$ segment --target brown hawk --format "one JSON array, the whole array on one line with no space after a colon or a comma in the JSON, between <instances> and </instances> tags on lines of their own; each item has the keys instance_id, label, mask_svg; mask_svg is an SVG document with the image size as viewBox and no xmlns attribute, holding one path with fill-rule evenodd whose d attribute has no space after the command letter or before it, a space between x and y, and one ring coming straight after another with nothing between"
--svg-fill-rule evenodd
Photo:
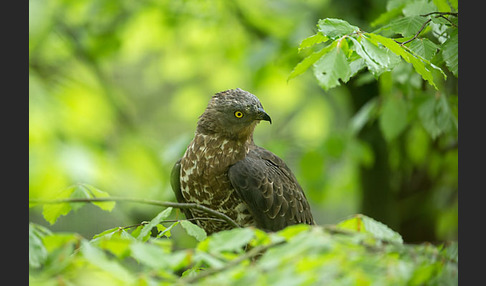
<instances>
[{"instance_id":1,"label":"brown hawk","mask_svg":"<svg viewBox=\"0 0 486 286\"><path fill-rule=\"evenodd\" d=\"M271 122L271 118L264 110L258 98L249 92L238 88L214 94L205 111L199 118L195 135L182 158L176 162L171 174L171 185L179 203L196 203L226 214L241 226L253 226L268 231L277 231L289 225L303 223L315 225L309 204L303 191L292 172L282 160L271 152L256 145L253 140L253 132L257 124L262 120ZM227 223L219 220L209 219L207 213L194 209L183 209L187 218L202 218L196 221L208 234L231 228Z\"/></svg>"}]
</instances>

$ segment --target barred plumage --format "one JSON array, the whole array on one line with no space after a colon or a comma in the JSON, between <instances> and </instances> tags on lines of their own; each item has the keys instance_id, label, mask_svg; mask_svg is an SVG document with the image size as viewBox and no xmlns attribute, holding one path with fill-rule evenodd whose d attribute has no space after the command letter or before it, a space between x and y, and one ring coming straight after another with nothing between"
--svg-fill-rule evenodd
<instances>
[{"instance_id":1,"label":"barred plumage","mask_svg":"<svg viewBox=\"0 0 486 286\"><path fill-rule=\"evenodd\" d=\"M267 231L277 231L288 225L301 223L314 224L310 208L305 195L292 172L280 158L266 149L256 146L253 141L253 132L257 124L262 120L271 121L257 97L246 91L239 89L232 89L215 94L211 99L204 113L200 116L194 138L191 142L182 158L175 164L171 176L172 187L179 202L191 202L200 204L226 214L242 226L254 226ZM197 224L206 230L208 234L230 228L226 223L213 220L197 220ZM208 215L195 210L183 210L187 218L209 217Z\"/></svg>"}]
</instances>

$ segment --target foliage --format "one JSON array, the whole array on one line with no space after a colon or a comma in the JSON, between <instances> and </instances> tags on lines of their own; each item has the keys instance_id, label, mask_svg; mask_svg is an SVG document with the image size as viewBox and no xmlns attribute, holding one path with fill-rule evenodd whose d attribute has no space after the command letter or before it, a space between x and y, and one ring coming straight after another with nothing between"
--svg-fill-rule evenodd
<instances>
[{"instance_id":1,"label":"foliage","mask_svg":"<svg viewBox=\"0 0 486 286\"><path fill-rule=\"evenodd\" d=\"M80 1L41 0L29 2L29 192L31 198L52 199L67 186L83 182L111 192L114 196L134 196L168 201L175 200L169 182L170 169L184 151L194 131L195 123L213 93L238 86L259 96L274 122L273 126L261 125L256 129L255 142L282 157L293 171L306 192L318 223L334 223L346 215L362 212L398 229L406 240L444 240L457 238L457 78L453 73L457 58L457 16L435 14L419 16L432 10L455 14L457 7L452 1L390 1L385 5L382 0L343 2L286 0L282 1L136 1L86 0ZM114 224L127 225L156 216L156 208L135 209L124 203L103 221L98 220L99 209L80 210L83 220L69 214L53 226L53 230L71 230L89 236ZM331 72L326 75L318 74L319 79L336 83L335 78L349 78L348 82L323 91L309 72L285 81L299 60L312 66L310 60ZM371 176L362 172L367 169L382 173L385 179L363 184ZM33 222L44 223L41 208L31 208L30 215ZM423 66L438 90L415 71ZM429 18L431 20L414 40L402 46L393 40L404 42L412 38ZM378 43L379 37L392 40L396 51ZM375 202L375 198L388 198L388 202ZM384 151L380 142L382 137L387 141ZM380 128L378 132L367 132L376 125ZM432 64L448 75L446 79ZM406 226L424 224L422 229ZM343 38L342 32L352 34ZM382 193L368 193L381 189Z\"/></svg>"},{"instance_id":2,"label":"foliage","mask_svg":"<svg viewBox=\"0 0 486 286\"><path fill-rule=\"evenodd\" d=\"M293 70L289 77L290 80L303 73L312 66L316 78L321 86L326 90L347 82L360 71L365 68L377 79L384 73L394 70L403 61L412 65L413 69L425 80L437 90L439 89L434 80L434 75L439 77L448 78L443 70L432 62L445 62L448 69L454 76L458 77L457 48L458 38L457 13L451 12L451 7L446 3L440 7L445 11L438 10L434 3L425 0L409 2L390 1L386 12L373 22L375 26L381 24L383 26L371 33L365 32L360 28L340 19L327 18L319 20L317 33L303 40L300 45L299 51L324 43L324 47L303 59ZM383 110L380 118L381 128L386 139L390 141L398 137L407 125L408 108L414 109L419 107L428 117L439 113L442 118L427 118L423 120L425 128L433 138L457 128L457 119L451 111L448 103L443 97L437 100L419 104L412 102L412 106L408 107L404 101L393 98L383 104ZM391 38L378 34L379 32L402 36L399 38ZM433 35L437 44L426 38L427 33ZM403 12L403 17L395 17ZM441 107L442 111L434 111ZM398 4L396 8L392 3Z\"/></svg>"},{"instance_id":3,"label":"foliage","mask_svg":"<svg viewBox=\"0 0 486 286\"><path fill-rule=\"evenodd\" d=\"M215 1L76 1L44 0L29 2L29 280L34 285L206 284L295 285L329 284L346 285L457 285L458 246L457 241L458 37L458 5L456 0L372 1L261 1L257 0ZM273 234L250 228L239 228L209 236L191 221L180 219L178 209L145 204L143 209L100 199L110 199L109 195L134 197L133 201L143 202L145 198L174 201L169 182L170 169L190 142L197 118L213 93L238 86L258 95L275 124L256 128L255 141L285 159L306 192L319 226L293 226ZM49 200L73 200L79 201L45 204Z\"/></svg>"},{"instance_id":4,"label":"foliage","mask_svg":"<svg viewBox=\"0 0 486 286\"><path fill-rule=\"evenodd\" d=\"M452 73L457 77L457 44L458 38L457 13L451 12L451 7L446 3L441 7L445 11L440 11L432 2L424 0L411 2L395 1L390 1L388 6L389 10L372 23L375 25L388 23L372 33L364 32L360 28L340 19L326 18L318 21L318 33L302 41L298 51L323 42L326 46L306 58L296 66L290 75L289 80L301 74L313 65L315 75L322 87L327 90L340 84L339 80L345 83L362 69L366 67L375 77L379 77L382 73L393 70L400 62L400 58L411 64L417 73L425 80L437 89L433 76L434 70L440 72L445 79L445 73L437 66L432 63L439 46L427 38L419 38L420 35L425 36L427 30L443 47L438 54ZM376 33L381 32L390 32L401 35L401 38L393 39ZM387 18L392 14L402 14L396 11L402 11L405 16L397 18ZM391 8L393 3L401 2L398 7ZM431 29L427 29L429 23L435 24Z\"/></svg>"},{"instance_id":5,"label":"foliage","mask_svg":"<svg viewBox=\"0 0 486 286\"><path fill-rule=\"evenodd\" d=\"M87 184L76 184L78 185L71 186L65 189L56 195L56 199L75 198L83 198L87 199L99 197L106 197L109 195L107 193ZM82 206L78 204L63 203L59 204L49 205L44 205L43 210L43 215L46 220L51 224L55 223L59 216L68 214L72 210L76 210ZM93 204L104 210L110 211L114 208L115 204L114 202L93 202Z\"/></svg>"},{"instance_id":6,"label":"foliage","mask_svg":"<svg viewBox=\"0 0 486 286\"><path fill-rule=\"evenodd\" d=\"M406 1L392 0L387 3L387 10L369 24L376 30L369 32L342 19L330 18L320 19L317 24L317 33L300 42L299 52L311 51L293 70L289 76L290 81L312 67L314 77L325 91L354 80L362 85L376 79L379 84L377 92L368 97L353 95L356 111L347 130L362 141L372 145L375 160L381 156L386 161L374 161L374 170L361 169L361 181L373 182L368 186L363 185L363 194L371 200L360 210L406 231L407 217L416 224L419 219L417 213L430 211L425 205L421 210L414 209L408 201L430 200L432 196L456 197L447 212L457 213L457 181L445 183L445 176L455 176L455 170L445 175L444 170L457 163L458 116L457 112L458 42L458 12L457 1L430 1L426 0ZM399 222L393 218L394 205L405 206ZM432 158L445 155L454 161L440 162ZM379 179L388 172L394 174L388 182ZM439 191L434 190L434 185L449 186ZM420 149L425 150L421 155L411 154ZM381 204L388 206L381 211L376 207ZM426 158L433 159L435 163L426 164ZM386 141L386 145L380 145L381 137ZM381 134L376 134L378 127Z\"/></svg>"},{"instance_id":7,"label":"foliage","mask_svg":"<svg viewBox=\"0 0 486 286\"><path fill-rule=\"evenodd\" d=\"M166 208L150 221L133 226L112 228L87 239L75 233L54 233L35 223L29 223L29 262L30 270L29 281L31 285L69 284L110 285L206 285L212 283L218 285L312 285L320 284L347 285L424 285L457 285L458 273L457 243L436 246L429 244L413 245L403 244L401 236L383 224L363 215L357 215L336 225L319 226L293 225L273 234L252 228L237 228L216 233L208 237L201 228L187 220L165 221L173 209ZM169 230L178 224L199 241L194 248L176 250Z\"/></svg>"}]
</instances>

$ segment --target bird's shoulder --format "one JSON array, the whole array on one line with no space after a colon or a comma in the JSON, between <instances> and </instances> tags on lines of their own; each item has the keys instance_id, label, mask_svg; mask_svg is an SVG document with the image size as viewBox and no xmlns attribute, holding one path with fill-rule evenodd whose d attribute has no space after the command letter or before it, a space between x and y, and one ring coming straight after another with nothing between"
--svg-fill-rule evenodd
<instances>
[{"instance_id":1,"label":"bird's shoulder","mask_svg":"<svg viewBox=\"0 0 486 286\"><path fill-rule=\"evenodd\" d=\"M252 145L246 157L229 168L228 175L233 186L240 197L246 202L261 228L275 231L283 228L288 225L299 223L305 223L312 224L314 223L308 202L303 191L296 178L290 169L282 159L270 151L256 145Z\"/></svg>"},{"instance_id":2,"label":"bird's shoulder","mask_svg":"<svg viewBox=\"0 0 486 286\"><path fill-rule=\"evenodd\" d=\"M293 181L298 184L296 177L294 175L283 159L282 159L272 152L262 147L252 144L249 149L247 156L247 158L251 158L255 160L260 160L260 163L263 164L268 168L275 168L282 172L289 180Z\"/></svg>"}]
</instances>

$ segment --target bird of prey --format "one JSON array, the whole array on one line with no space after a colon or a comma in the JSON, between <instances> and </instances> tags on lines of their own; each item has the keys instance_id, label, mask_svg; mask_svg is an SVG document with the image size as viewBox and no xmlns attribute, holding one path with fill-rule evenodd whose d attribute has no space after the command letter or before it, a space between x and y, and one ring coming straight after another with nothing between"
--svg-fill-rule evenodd
<instances>
[{"instance_id":1,"label":"bird of prey","mask_svg":"<svg viewBox=\"0 0 486 286\"><path fill-rule=\"evenodd\" d=\"M271 152L256 145L253 140L253 132L257 124L262 120L271 122L271 118L264 110L258 98L249 92L236 88L217 93L211 98L207 107L199 118L194 136L182 158L175 163L171 175L171 185L178 202L200 204L227 215L242 227L253 226L266 231L277 231L289 225L302 223L315 224L307 199L295 176L282 159ZM203 211L195 209L182 209L188 219L195 218L198 225L209 234L233 227L221 220L212 219Z\"/></svg>"}]
</instances>

